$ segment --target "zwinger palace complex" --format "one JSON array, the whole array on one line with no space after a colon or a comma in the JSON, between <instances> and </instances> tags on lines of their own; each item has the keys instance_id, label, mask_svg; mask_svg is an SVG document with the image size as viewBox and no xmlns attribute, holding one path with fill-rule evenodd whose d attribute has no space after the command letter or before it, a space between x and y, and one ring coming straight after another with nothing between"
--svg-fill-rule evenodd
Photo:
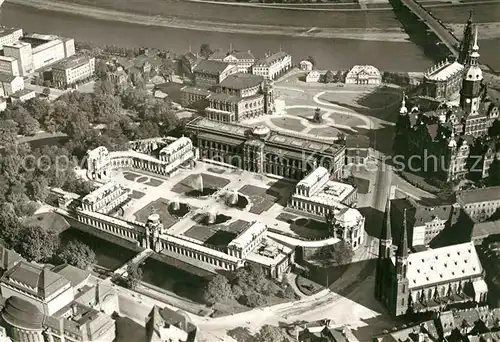
<instances>
[{"instance_id":1,"label":"zwinger palace complex","mask_svg":"<svg viewBox=\"0 0 500 342\"><path fill-rule=\"evenodd\" d=\"M198 117L187 124L186 128L195 145L199 148L200 158L210 159L236 166L248 171L275 175L298 180L302 178L318 166L322 166L329 170L334 177L341 178L342 168L345 164L345 146L334 143L329 143L304 136L270 130L267 126L260 126L254 128L240 124L214 121L206 118Z\"/></svg>"}]
</instances>

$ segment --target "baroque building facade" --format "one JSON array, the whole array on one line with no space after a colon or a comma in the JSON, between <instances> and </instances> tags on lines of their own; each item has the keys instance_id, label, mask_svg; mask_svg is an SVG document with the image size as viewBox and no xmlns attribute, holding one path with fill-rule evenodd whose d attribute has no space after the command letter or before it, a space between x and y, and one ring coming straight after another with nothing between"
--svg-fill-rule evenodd
<instances>
[{"instance_id":1,"label":"baroque building facade","mask_svg":"<svg viewBox=\"0 0 500 342\"><path fill-rule=\"evenodd\" d=\"M236 166L247 171L275 175L291 179L299 180L303 178L318 166L322 166L329 170L334 178L341 178L342 169L345 164L345 146L334 143L329 143L309 137L270 130L269 128L264 126L252 127L240 124L214 121L199 117L186 124L186 130L193 140L200 153L200 158L214 160Z\"/></svg>"},{"instance_id":2,"label":"baroque building facade","mask_svg":"<svg viewBox=\"0 0 500 342\"><path fill-rule=\"evenodd\" d=\"M399 119L397 125L396 143L395 148L409 157L407 161L409 163L411 159L418 159L422 164L418 166L429 174L433 174L446 181L450 181L464 178L470 174L473 164L475 169L480 166L482 170L476 170L482 177L487 174L487 169L491 162L471 163L477 159L484 159L484 154L475 155L470 152L477 140L488 136L488 130L499 117L498 107L488 98L481 69L478 62L479 58L479 47L477 41L477 28L474 36L471 54L467 59L468 63L464 69L458 105L445 104L428 111L420 110L418 105L412 106L410 111L406 106L406 97L403 98Z\"/></svg>"}]
</instances>

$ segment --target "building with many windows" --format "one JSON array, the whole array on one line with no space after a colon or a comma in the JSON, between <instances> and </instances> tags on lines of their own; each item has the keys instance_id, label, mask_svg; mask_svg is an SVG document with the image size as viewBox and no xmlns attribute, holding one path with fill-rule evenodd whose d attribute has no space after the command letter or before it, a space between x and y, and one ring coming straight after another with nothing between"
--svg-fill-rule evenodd
<instances>
[{"instance_id":1,"label":"building with many windows","mask_svg":"<svg viewBox=\"0 0 500 342\"><path fill-rule=\"evenodd\" d=\"M439 99L448 99L459 93L462 81L462 76L465 66L455 61L450 61L446 60L434 66L429 70L424 73L423 84L423 95L429 97Z\"/></svg>"},{"instance_id":2,"label":"building with many windows","mask_svg":"<svg viewBox=\"0 0 500 342\"><path fill-rule=\"evenodd\" d=\"M78 82L90 79L94 75L95 69L95 58L83 55L80 56L74 55L52 66L53 84L57 88L65 89L76 84Z\"/></svg>"},{"instance_id":3,"label":"building with many windows","mask_svg":"<svg viewBox=\"0 0 500 342\"><path fill-rule=\"evenodd\" d=\"M429 245L431 241L445 229L454 226L458 221L461 209L459 204L447 204L432 206L426 206L417 202L413 198L395 199L390 202L391 218L392 226L403 226L404 212L406 212L406 222L408 230L408 241L410 249L426 249Z\"/></svg>"},{"instance_id":4,"label":"building with many windows","mask_svg":"<svg viewBox=\"0 0 500 342\"><path fill-rule=\"evenodd\" d=\"M17 61L14 57L2 56L0 56L0 73L5 73L14 76L18 76L20 75L19 71L19 67Z\"/></svg>"},{"instance_id":5,"label":"building with many windows","mask_svg":"<svg viewBox=\"0 0 500 342\"><path fill-rule=\"evenodd\" d=\"M284 74L292 68L292 60L290 55L282 51L269 55L266 55L265 57L258 60L255 63L252 67L252 73L263 77L268 80L274 80L278 78Z\"/></svg>"},{"instance_id":6,"label":"building with many windows","mask_svg":"<svg viewBox=\"0 0 500 342\"><path fill-rule=\"evenodd\" d=\"M368 136L360 135L349 135L345 137L346 153L346 165L363 165L367 164L368 159L370 156L370 139Z\"/></svg>"},{"instance_id":7,"label":"building with many windows","mask_svg":"<svg viewBox=\"0 0 500 342\"><path fill-rule=\"evenodd\" d=\"M379 253L377 264L375 286L375 297L382 302L393 316L398 316L412 313L434 311L440 311L450 304L468 302L485 303L488 291L485 279L485 274L474 245L470 242L412 253L409 251L406 214L404 216L401 237L396 252L393 253L393 245L390 217L390 208L386 208L382 232L379 242Z\"/></svg>"},{"instance_id":8,"label":"building with many windows","mask_svg":"<svg viewBox=\"0 0 500 342\"><path fill-rule=\"evenodd\" d=\"M23 36L20 40L4 45L4 56L15 58L17 60L19 72L21 76L25 76L37 70L71 56L75 54L74 40L69 38L65 38L53 35L31 34Z\"/></svg>"},{"instance_id":9,"label":"building with many windows","mask_svg":"<svg viewBox=\"0 0 500 342\"><path fill-rule=\"evenodd\" d=\"M487 96L486 88L483 82L482 71L478 63L479 55L479 47L477 43L477 31L476 31L473 48L467 64L462 74L462 85L460 89L459 106L449 105L426 111L420 110L418 105L414 104L410 111L406 107L405 98L402 104L398 121L396 138L398 142L395 146L396 150L403 155L410 156L419 156L426 164L428 172L433 171L436 176L446 181L462 179L470 175L472 166L475 168L472 172L483 177L487 174L488 162L476 163L476 161L482 159L487 150L472 151L472 147L476 145L477 140L487 136L488 130L499 117L499 110ZM483 166L478 173L477 166ZM490 151L491 156L497 151Z\"/></svg>"},{"instance_id":10,"label":"building with many windows","mask_svg":"<svg viewBox=\"0 0 500 342\"><path fill-rule=\"evenodd\" d=\"M334 216L328 218L333 237L338 238L345 242L354 250L360 248L365 243L365 219L361 213L356 209L348 207L345 207L339 210L333 210L330 215Z\"/></svg>"},{"instance_id":11,"label":"building with many windows","mask_svg":"<svg viewBox=\"0 0 500 342\"><path fill-rule=\"evenodd\" d=\"M81 204L83 210L92 211L107 214L124 203L128 198L128 190L122 186L112 181L110 181L83 197Z\"/></svg>"},{"instance_id":12,"label":"building with many windows","mask_svg":"<svg viewBox=\"0 0 500 342\"><path fill-rule=\"evenodd\" d=\"M165 138L156 138L140 140L130 142L130 149L126 151L108 151L105 147L101 146L87 152L87 176L91 179L106 179L110 177L112 169L119 168L123 168L140 169L167 176L171 174L181 167L190 165L197 157L197 152L189 138L185 137L177 138L167 137Z\"/></svg>"},{"instance_id":13,"label":"building with many windows","mask_svg":"<svg viewBox=\"0 0 500 342\"><path fill-rule=\"evenodd\" d=\"M251 72L251 68L255 62L255 58L253 54L252 54L250 50L246 51L231 50L226 53L222 53L219 51L214 52L208 59L213 60L219 61L227 63L231 65L236 65L238 72L242 73L246 73Z\"/></svg>"},{"instance_id":14,"label":"building with many windows","mask_svg":"<svg viewBox=\"0 0 500 342\"><path fill-rule=\"evenodd\" d=\"M379 70L373 66L369 65L355 65L348 71L345 77L345 84L368 85L377 85L381 84L381 74Z\"/></svg>"},{"instance_id":15,"label":"building with many windows","mask_svg":"<svg viewBox=\"0 0 500 342\"><path fill-rule=\"evenodd\" d=\"M11 44L19 40L23 35L23 31L22 29L12 28L0 27L0 49L2 49L5 44Z\"/></svg>"},{"instance_id":16,"label":"building with many windows","mask_svg":"<svg viewBox=\"0 0 500 342\"><path fill-rule=\"evenodd\" d=\"M266 114L271 114L274 110L274 98L272 85L261 76L244 73L236 73L225 78L215 89L215 93L210 94L207 98L208 102L208 106L204 109L208 119L227 122L238 122L242 120L259 116Z\"/></svg>"},{"instance_id":17,"label":"building with many windows","mask_svg":"<svg viewBox=\"0 0 500 342\"><path fill-rule=\"evenodd\" d=\"M491 187L467 190L457 192L456 197L457 202L470 217L475 221L484 221L488 219L496 213L497 213L500 208L500 185L495 187Z\"/></svg>"},{"instance_id":18,"label":"building with many windows","mask_svg":"<svg viewBox=\"0 0 500 342\"><path fill-rule=\"evenodd\" d=\"M287 178L299 180L303 178L318 166L322 166L331 171L333 177L340 178L342 174L342 169L345 164L345 146L317 140L310 136L286 133L278 131L273 131L264 126L252 127L234 123L220 122L199 117L194 119L186 125L186 130L193 140L195 145L199 148L200 158L216 160L253 172L277 175Z\"/></svg>"},{"instance_id":19,"label":"building with many windows","mask_svg":"<svg viewBox=\"0 0 500 342\"><path fill-rule=\"evenodd\" d=\"M174 311L166 307L163 309L155 305L150 312L147 318L146 325L147 342L162 342L166 341L185 342L195 342L197 339L197 327L192 323L187 314L180 310Z\"/></svg>"},{"instance_id":20,"label":"building with many windows","mask_svg":"<svg viewBox=\"0 0 500 342\"><path fill-rule=\"evenodd\" d=\"M213 60L202 60L195 66L193 70L194 78L194 82L196 87L207 88L211 88L221 83L224 79L230 75L238 72L237 66L224 62Z\"/></svg>"}]
</instances>

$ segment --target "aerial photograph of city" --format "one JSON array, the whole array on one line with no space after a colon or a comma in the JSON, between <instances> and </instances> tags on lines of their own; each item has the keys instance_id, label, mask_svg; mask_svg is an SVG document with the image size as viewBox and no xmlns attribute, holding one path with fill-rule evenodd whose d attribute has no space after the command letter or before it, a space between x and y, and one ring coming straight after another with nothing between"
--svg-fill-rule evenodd
<instances>
[{"instance_id":1,"label":"aerial photograph of city","mask_svg":"<svg viewBox=\"0 0 500 342\"><path fill-rule=\"evenodd\" d=\"M0 0L0 342L500 342L500 0Z\"/></svg>"}]
</instances>

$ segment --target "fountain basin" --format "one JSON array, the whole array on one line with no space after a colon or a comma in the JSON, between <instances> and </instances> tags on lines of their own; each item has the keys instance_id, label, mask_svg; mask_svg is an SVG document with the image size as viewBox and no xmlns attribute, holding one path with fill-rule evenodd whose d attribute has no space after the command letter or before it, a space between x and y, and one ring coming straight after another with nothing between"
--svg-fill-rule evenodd
<instances>
[{"instance_id":1,"label":"fountain basin","mask_svg":"<svg viewBox=\"0 0 500 342\"><path fill-rule=\"evenodd\" d=\"M189 213L191 209L190 206L185 203L173 202L168 207L168 211L170 215L180 218L184 217L187 213Z\"/></svg>"},{"instance_id":2,"label":"fountain basin","mask_svg":"<svg viewBox=\"0 0 500 342\"><path fill-rule=\"evenodd\" d=\"M247 198L244 196L237 193L233 193L227 198L226 203L227 206L240 209L245 209L249 202Z\"/></svg>"},{"instance_id":3,"label":"fountain basin","mask_svg":"<svg viewBox=\"0 0 500 342\"><path fill-rule=\"evenodd\" d=\"M218 189L212 188L204 188L201 190L197 190L199 189L192 190L185 193L186 196L200 198L207 197L214 194L214 193L218 191Z\"/></svg>"}]
</instances>

